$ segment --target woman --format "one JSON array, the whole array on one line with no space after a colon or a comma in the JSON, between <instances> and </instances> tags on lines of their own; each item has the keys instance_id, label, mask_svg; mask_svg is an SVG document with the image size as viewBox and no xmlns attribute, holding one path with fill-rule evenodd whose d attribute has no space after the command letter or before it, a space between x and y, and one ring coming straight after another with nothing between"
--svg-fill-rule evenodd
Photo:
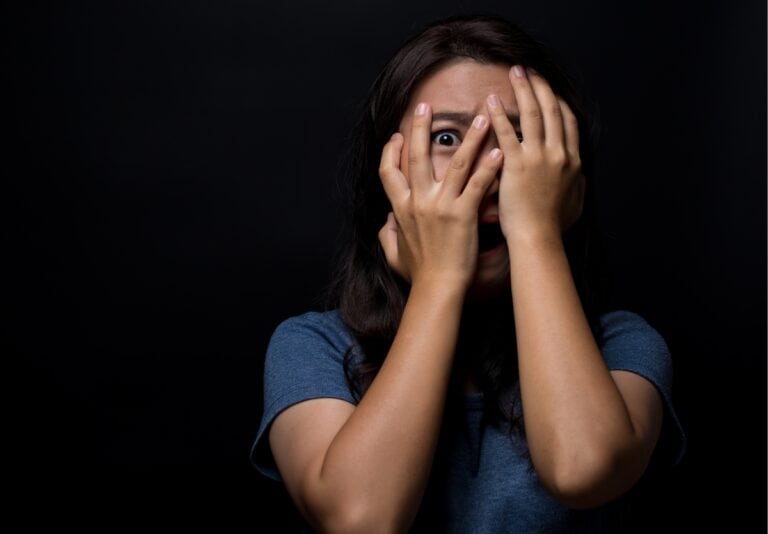
<instances>
[{"instance_id":1,"label":"woman","mask_svg":"<svg viewBox=\"0 0 768 534\"><path fill-rule=\"evenodd\" d=\"M284 321L274 332L265 361L265 412L252 452L252 461L263 473L283 482L303 517L316 531L444 531L467 532L592 530L605 523L607 506L636 484L654 456L665 417L677 423L670 399L671 363L664 339L638 315L628 311L598 312L586 252L593 208L591 139L592 125L588 109L563 70L553 63L543 47L512 24L498 18L464 16L437 22L406 42L385 67L372 88L348 160L347 176L351 185L349 239L341 254L329 312L310 312Z\"/></svg>"}]
</instances>

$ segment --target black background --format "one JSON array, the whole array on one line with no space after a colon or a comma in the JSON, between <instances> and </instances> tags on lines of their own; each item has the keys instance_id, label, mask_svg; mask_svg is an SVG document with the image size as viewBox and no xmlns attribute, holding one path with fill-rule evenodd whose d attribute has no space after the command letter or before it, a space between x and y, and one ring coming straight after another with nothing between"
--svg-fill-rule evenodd
<instances>
[{"instance_id":1,"label":"black background","mask_svg":"<svg viewBox=\"0 0 768 534\"><path fill-rule=\"evenodd\" d=\"M4 265L12 267L6 276L7 348L21 371L9 373L11 441L20 448L10 463L22 474L14 488L30 521L84 526L147 520L191 525L208 518L262 531L272 517L288 528L296 523L281 487L259 477L246 458L261 415L261 364L270 333L282 319L318 306L316 296L330 275L330 259L340 221L335 181L336 165L358 105L379 69L407 35L435 17L488 9L520 23L577 70L600 107L604 127L599 171L601 222L615 238L608 263L616 304L641 314L666 338L675 362L675 401L689 437L688 456L654 491L655 515L647 521L689 527L727 527L732 531L764 531L766 512L766 2L566 2L292 2L286 4L232 1L21 2L3 5L3 99Z\"/></svg>"}]
</instances>

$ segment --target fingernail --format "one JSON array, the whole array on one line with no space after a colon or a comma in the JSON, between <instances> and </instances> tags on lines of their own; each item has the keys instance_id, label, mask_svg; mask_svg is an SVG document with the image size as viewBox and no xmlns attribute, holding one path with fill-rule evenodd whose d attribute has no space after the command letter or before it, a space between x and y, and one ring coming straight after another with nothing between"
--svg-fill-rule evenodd
<instances>
[{"instance_id":1,"label":"fingernail","mask_svg":"<svg viewBox=\"0 0 768 534\"><path fill-rule=\"evenodd\" d=\"M487 100L488 104L491 108L497 108L499 104L499 101L497 96L492 94L488 96Z\"/></svg>"},{"instance_id":2,"label":"fingernail","mask_svg":"<svg viewBox=\"0 0 768 534\"><path fill-rule=\"evenodd\" d=\"M490 153L491 158L495 159L499 159L501 157L502 153L502 151L498 148L494 148Z\"/></svg>"},{"instance_id":3,"label":"fingernail","mask_svg":"<svg viewBox=\"0 0 768 534\"><path fill-rule=\"evenodd\" d=\"M479 115L477 116L476 116L473 122L473 126L477 129L482 129L487 123L487 118L483 115Z\"/></svg>"},{"instance_id":4,"label":"fingernail","mask_svg":"<svg viewBox=\"0 0 768 534\"><path fill-rule=\"evenodd\" d=\"M521 78L525 77L525 73L524 69L520 66L519 65L515 65L514 67L513 65L513 71L516 77Z\"/></svg>"},{"instance_id":5,"label":"fingernail","mask_svg":"<svg viewBox=\"0 0 768 534\"><path fill-rule=\"evenodd\" d=\"M526 67L526 69L529 75L534 75L538 76L539 75L538 71L537 71L531 67Z\"/></svg>"},{"instance_id":6,"label":"fingernail","mask_svg":"<svg viewBox=\"0 0 768 534\"><path fill-rule=\"evenodd\" d=\"M427 110L427 104L425 103L419 103L415 111L415 115L420 116L425 115Z\"/></svg>"}]
</instances>

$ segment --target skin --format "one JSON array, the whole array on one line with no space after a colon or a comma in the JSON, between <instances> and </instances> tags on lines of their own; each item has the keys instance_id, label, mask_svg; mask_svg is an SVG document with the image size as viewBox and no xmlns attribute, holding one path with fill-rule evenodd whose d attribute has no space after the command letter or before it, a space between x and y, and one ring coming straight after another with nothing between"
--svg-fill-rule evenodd
<instances>
[{"instance_id":1,"label":"skin","mask_svg":"<svg viewBox=\"0 0 768 534\"><path fill-rule=\"evenodd\" d=\"M485 65L467 60L449 64L425 79L416 89L399 130L384 147L379 174L394 211L378 234L389 264L412 284L397 334L379 373L357 406L335 399L314 399L291 406L277 417L270 431L270 445L289 492L308 521L319 531L397 532L406 530L415 516L427 482L442 415L464 304L468 297L492 295L506 287L511 289L517 338L522 400L528 441L534 466L543 485L567 507L582 508L600 505L626 492L643 473L661 430L662 404L653 384L633 373L607 370L589 327L574 286L561 235L582 213L584 182L580 170L577 121L564 101L555 96L545 79L504 65ZM493 254L478 255L477 222L497 216L507 243ZM445 111L458 111L486 117L474 127L433 122L432 116ZM447 126L459 133L462 142L450 151L433 143L432 133ZM506 114L519 112L522 144Z\"/></svg>"},{"instance_id":2,"label":"skin","mask_svg":"<svg viewBox=\"0 0 768 534\"><path fill-rule=\"evenodd\" d=\"M477 169L483 158L488 158L491 151L499 146L494 127L483 126L478 133L471 129L470 122L477 116L488 122L487 96L495 95L511 120L511 125L503 126L513 129L509 133L517 138L522 136L517 99L508 76L508 68L498 65L488 65L466 60L458 60L440 70L422 82L416 89L411 103L400 124L399 131L402 135L400 168L406 180L410 174L415 107L421 102L430 103L429 113L435 117L430 130L433 137L430 153L433 181L442 182L449 173L451 162L455 165L467 165L471 176ZM472 282L468 290L470 297L481 298L496 295L509 285L509 251L503 248L499 254L477 258ZM515 187L511 180L506 181L503 197L510 206L505 210L499 208L500 172L486 192L478 210L480 217L493 220L501 219L502 230L507 236L511 228L510 211L525 209L531 198L525 188ZM544 211L553 204L561 205L570 212L562 214L564 231L581 215L585 182L578 168L578 145L572 148L575 157L574 174L578 174L578 180L567 175L563 178L571 183L565 188L549 188L555 194L568 195L568 199L545 199ZM410 274L405 264L397 256L396 238L398 229L397 217L391 216L384 227L391 232L379 234L389 262L400 275L410 280ZM451 146L439 143L435 137L441 134L452 136L455 144ZM531 218L534 223L539 219L558 218L559 214L543 213L538 218L535 213ZM465 121L443 118L446 114L458 112L466 116ZM458 150L464 138L469 133L471 146ZM538 180L530 184L543 190L550 184ZM508 168L522 158L516 157L514 162L505 163ZM539 137L541 133L532 130L528 133ZM523 203L514 203L514 198L523 198ZM395 137L391 142L398 143L399 137ZM551 144L559 139L549 139ZM526 226L530 226L527 221L521 221Z\"/></svg>"}]
</instances>

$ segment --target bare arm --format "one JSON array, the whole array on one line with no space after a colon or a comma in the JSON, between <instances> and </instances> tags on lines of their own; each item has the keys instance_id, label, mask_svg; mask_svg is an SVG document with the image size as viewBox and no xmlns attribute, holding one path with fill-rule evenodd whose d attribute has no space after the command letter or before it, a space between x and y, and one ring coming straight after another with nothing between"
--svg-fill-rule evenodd
<instances>
[{"instance_id":1,"label":"bare arm","mask_svg":"<svg viewBox=\"0 0 768 534\"><path fill-rule=\"evenodd\" d=\"M522 398L526 430L532 459L543 481L560 500L572 507L596 506L616 497L631 487L644 472L661 427L662 404L654 386L644 378L627 372L609 373L586 320L570 271L560 236L545 237L521 236L510 240L511 274Z\"/></svg>"},{"instance_id":2,"label":"bare arm","mask_svg":"<svg viewBox=\"0 0 768 534\"><path fill-rule=\"evenodd\" d=\"M545 78L515 66L509 73L519 110L524 141L519 142L498 99L488 98L488 105L496 134L505 155L499 194L500 219L510 254L510 271L524 419L531 457L542 482L562 502L572 507L593 507L616 497L631 487L644 471L661 429L662 407L659 394L648 380L628 372L609 372L584 315L562 241L562 234L580 217L586 180L581 171L577 119L566 103L554 94Z\"/></svg>"},{"instance_id":3,"label":"bare arm","mask_svg":"<svg viewBox=\"0 0 768 534\"><path fill-rule=\"evenodd\" d=\"M415 516L428 478L439 429L455 346L462 301L461 292L426 287L413 289L405 308L402 322L386 360L371 386L333 438L325 453L314 456L300 471L290 455L283 455L282 441L295 439L289 430L292 426L291 416L275 422L270 439L280 471L287 475L286 483L317 530L340 531L392 532L405 530ZM303 439L313 439L306 431ZM314 416L308 412L297 416ZM288 481L293 473L297 480Z\"/></svg>"},{"instance_id":4,"label":"bare arm","mask_svg":"<svg viewBox=\"0 0 768 534\"><path fill-rule=\"evenodd\" d=\"M430 112L427 106L414 115L409 155L404 158L410 169L408 180L398 168L404 136L398 134L385 146L380 173L395 213L378 234L389 265L412 284L398 330L381 369L357 406L330 398L301 402L277 416L269 437L276 463L295 502L316 530L339 532L405 532L415 518L429 475L440 426L455 349L464 297L474 272L478 248L477 221L479 204L500 167L500 154L486 156L468 180L469 167L488 128L487 119L469 132L445 178L434 179L430 159Z\"/></svg>"}]
</instances>

